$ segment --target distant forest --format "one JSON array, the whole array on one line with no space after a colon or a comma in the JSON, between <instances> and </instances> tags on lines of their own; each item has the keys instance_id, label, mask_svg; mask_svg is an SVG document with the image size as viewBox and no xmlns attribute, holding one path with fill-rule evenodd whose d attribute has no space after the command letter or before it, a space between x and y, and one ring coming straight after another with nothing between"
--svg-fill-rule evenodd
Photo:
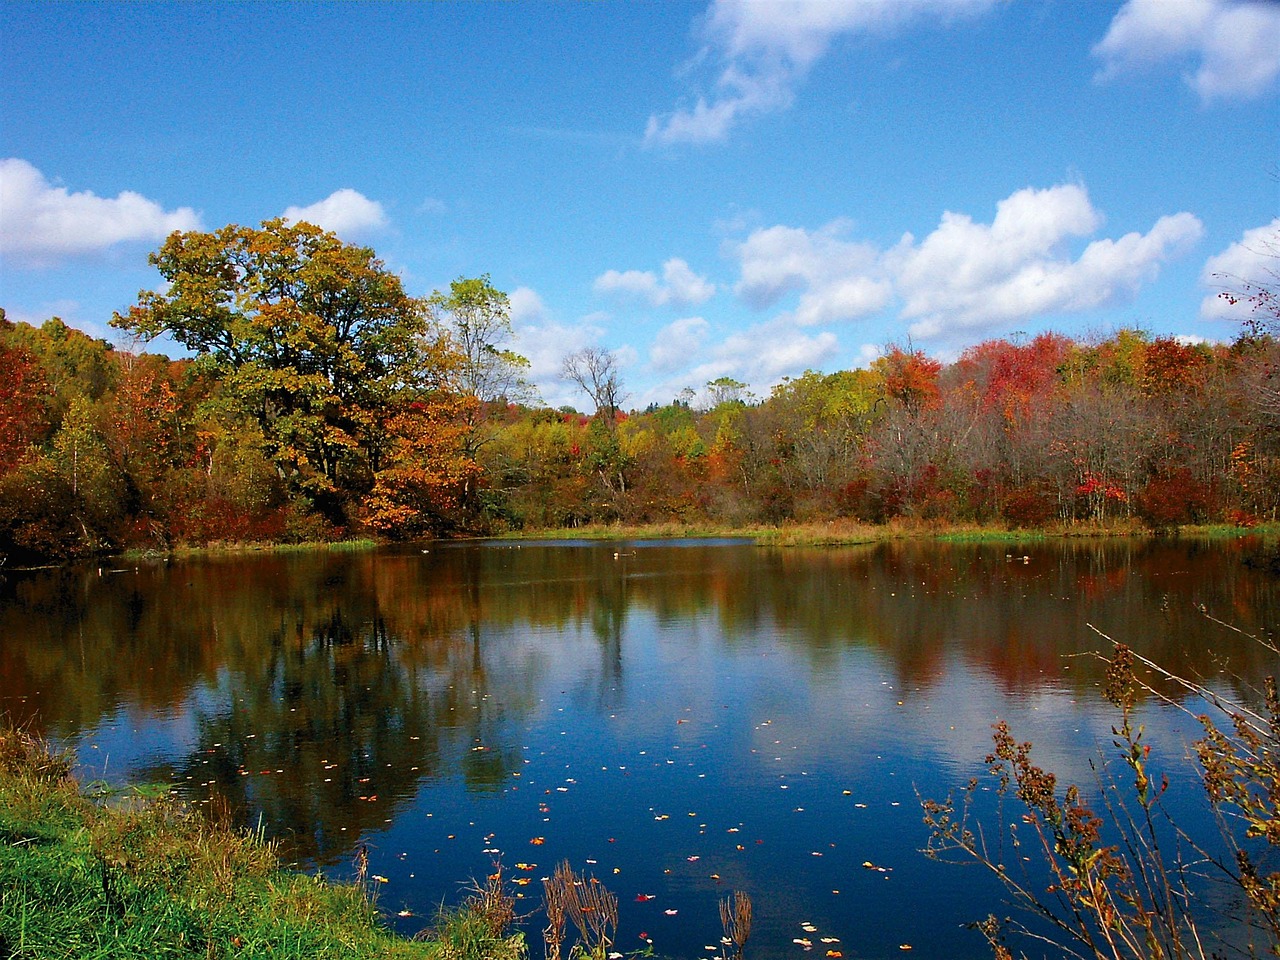
<instances>
[{"instance_id":1,"label":"distant forest","mask_svg":"<svg viewBox=\"0 0 1280 960\"><path fill-rule=\"evenodd\" d=\"M1276 521L1280 507L1280 315L1273 290L1246 287L1236 293L1253 316L1229 345L1190 344L1129 329L1089 342L1054 335L983 342L946 365L909 346L891 346L869 368L803 375L780 383L763 399L732 378L697 385L665 405L627 411L622 371L608 350L589 349L565 356L563 375L580 386L589 412L541 406L521 376L528 363L511 351L507 298L484 278L462 279L428 298L410 298L373 253L311 226L274 221L206 233L176 233L150 258L166 282L112 322L140 344L163 332L192 353L185 360L115 348L52 319L37 327L0 318L0 552L14 562L227 541L297 542L363 535L412 538L622 522L740 525L849 518L877 524L899 518L1021 527L1120 522L1160 529L1188 523Z\"/></svg>"}]
</instances>

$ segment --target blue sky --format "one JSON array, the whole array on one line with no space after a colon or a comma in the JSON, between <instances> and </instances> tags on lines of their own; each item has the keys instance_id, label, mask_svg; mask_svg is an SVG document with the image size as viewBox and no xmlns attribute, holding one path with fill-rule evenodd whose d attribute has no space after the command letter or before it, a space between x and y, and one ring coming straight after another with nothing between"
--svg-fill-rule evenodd
<instances>
[{"instance_id":1,"label":"blue sky","mask_svg":"<svg viewBox=\"0 0 1280 960\"><path fill-rule=\"evenodd\" d=\"M1275 270L1280 220L1280 4L1230 0L880 0L778 2L316 4L72 3L0 1L0 303L12 318L38 323L51 316L120 343L106 321L159 279L145 259L171 229L210 229L282 215L313 220L375 250L416 295L483 273L510 295L517 342L545 403L584 403L557 375L563 355L588 344L616 351L631 407L665 401L723 375L744 381L761 397L783 377L864 365L887 344L908 342L944 360L985 339L1055 330L1083 338L1137 325L1155 334L1230 340L1240 327L1215 297L1222 273L1248 280Z\"/></svg>"}]
</instances>

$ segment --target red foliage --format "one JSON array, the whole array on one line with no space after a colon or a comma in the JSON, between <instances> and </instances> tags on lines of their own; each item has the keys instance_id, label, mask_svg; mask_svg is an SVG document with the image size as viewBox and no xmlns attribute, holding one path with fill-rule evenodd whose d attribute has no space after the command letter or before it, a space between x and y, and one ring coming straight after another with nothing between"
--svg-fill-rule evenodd
<instances>
[{"instance_id":1,"label":"red foliage","mask_svg":"<svg viewBox=\"0 0 1280 960\"><path fill-rule=\"evenodd\" d=\"M30 444L44 436L48 429L47 417L43 399L49 392L49 387L33 356L26 349L0 346L0 371L4 372L0 380L0 472L8 471L19 463Z\"/></svg>"},{"instance_id":2,"label":"red foliage","mask_svg":"<svg viewBox=\"0 0 1280 960\"><path fill-rule=\"evenodd\" d=\"M1213 498L1211 487L1195 479L1188 468L1180 468L1153 476L1135 499L1135 505L1141 518L1151 527L1157 528L1195 522L1207 518L1211 511Z\"/></svg>"},{"instance_id":3,"label":"red foliage","mask_svg":"<svg viewBox=\"0 0 1280 960\"><path fill-rule=\"evenodd\" d=\"M1003 340L988 341L966 350L957 362L957 368L976 383L981 392L984 407L989 410L998 410L1009 420L1026 418L1035 400L1049 397L1058 381L1058 371L1071 349L1071 340L1057 334L1045 333L1039 335L1026 345L1016 345Z\"/></svg>"},{"instance_id":4,"label":"red foliage","mask_svg":"<svg viewBox=\"0 0 1280 960\"><path fill-rule=\"evenodd\" d=\"M1146 348L1143 385L1147 392L1157 394L1198 389L1205 384L1212 355L1204 348L1182 344L1171 338L1158 338Z\"/></svg>"},{"instance_id":5,"label":"red foliage","mask_svg":"<svg viewBox=\"0 0 1280 960\"><path fill-rule=\"evenodd\" d=\"M921 350L909 353L894 345L877 363L883 373L886 393L910 409L928 409L938 406L940 402L938 376L942 367L941 362L927 356Z\"/></svg>"},{"instance_id":6,"label":"red foliage","mask_svg":"<svg viewBox=\"0 0 1280 960\"><path fill-rule=\"evenodd\" d=\"M1006 521L1015 527L1037 527L1045 525L1057 516L1058 508L1056 497L1048 490L1036 485L1029 485L1011 491L1005 498L1001 512Z\"/></svg>"},{"instance_id":7,"label":"red foliage","mask_svg":"<svg viewBox=\"0 0 1280 960\"><path fill-rule=\"evenodd\" d=\"M1226 522L1235 526L1250 528L1258 525L1260 521L1257 516L1247 511L1239 509L1232 509L1226 512L1225 517Z\"/></svg>"}]
</instances>

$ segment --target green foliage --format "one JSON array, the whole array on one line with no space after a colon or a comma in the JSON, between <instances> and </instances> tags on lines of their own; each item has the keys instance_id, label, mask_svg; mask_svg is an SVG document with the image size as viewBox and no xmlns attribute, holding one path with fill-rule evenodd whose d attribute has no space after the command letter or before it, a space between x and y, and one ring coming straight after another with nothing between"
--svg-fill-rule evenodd
<instances>
[{"instance_id":1,"label":"green foliage","mask_svg":"<svg viewBox=\"0 0 1280 960\"><path fill-rule=\"evenodd\" d=\"M429 329L426 304L406 295L399 280L366 248L351 246L311 225L270 220L257 229L229 226L214 233L174 233L151 259L169 285L163 292L141 292L138 304L112 323L147 338L164 332L207 359L222 388L219 395L231 413L255 422L262 433L264 452L293 490L306 495L335 523L345 520L341 505L345 496L366 489L388 439L378 412L398 395L436 383L455 362L446 340Z\"/></svg>"}]
</instances>

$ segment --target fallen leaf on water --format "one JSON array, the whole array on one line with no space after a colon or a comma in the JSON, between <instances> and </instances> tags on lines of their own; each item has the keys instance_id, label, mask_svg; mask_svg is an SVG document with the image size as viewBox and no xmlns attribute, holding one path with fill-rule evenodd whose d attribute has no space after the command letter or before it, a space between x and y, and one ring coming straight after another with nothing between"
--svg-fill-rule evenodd
<instances>
[{"instance_id":1,"label":"fallen leaf on water","mask_svg":"<svg viewBox=\"0 0 1280 960\"><path fill-rule=\"evenodd\" d=\"M646 902L656 898L656 895L640 893L635 897L636 902Z\"/></svg>"},{"instance_id":2,"label":"fallen leaf on water","mask_svg":"<svg viewBox=\"0 0 1280 960\"><path fill-rule=\"evenodd\" d=\"M907 943L899 945L899 949L903 951L909 951L913 949L912 945Z\"/></svg>"},{"instance_id":3,"label":"fallen leaf on water","mask_svg":"<svg viewBox=\"0 0 1280 960\"><path fill-rule=\"evenodd\" d=\"M412 910L404 909L398 912L397 916L404 918L413 916Z\"/></svg>"},{"instance_id":4,"label":"fallen leaf on water","mask_svg":"<svg viewBox=\"0 0 1280 960\"><path fill-rule=\"evenodd\" d=\"M667 915L672 916L677 915L678 911L677 909L667 909L663 911Z\"/></svg>"},{"instance_id":5,"label":"fallen leaf on water","mask_svg":"<svg viewBox=\"0 0 1280 960\"><path fill-rule=\"evenodd\" d=\"M827 951L826 956L830 958L839 958L843 957L843 953L841 951L832 949Z\"/></svg>"},{"instance_id":6,"label":"fallen leaf on water","mask_svg":"<svg viewBox=\"0 0 1280 960\"><path fill-rule=\"evenodd\" d=\"M541 837L535 837L530 840L531 845L543 845L545 842L545 838Z\"/></svg>"},{"instance_id":7,"label":"fallen leaf on water","mask_svg":"<svg viewBox=\"0 0 1280 960\"><path fill-rule=\"evenodd\" d=\"M384 876L378 875L373 875L372 879L380 883L388 883L390 882L388 878Z\"/></svg>"}]
</instances>

